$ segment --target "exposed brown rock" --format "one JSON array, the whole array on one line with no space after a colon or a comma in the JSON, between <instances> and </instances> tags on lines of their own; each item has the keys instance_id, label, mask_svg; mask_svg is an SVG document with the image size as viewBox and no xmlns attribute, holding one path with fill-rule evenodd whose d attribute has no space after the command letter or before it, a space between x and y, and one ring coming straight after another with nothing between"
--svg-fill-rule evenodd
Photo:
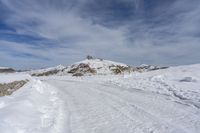
<instances>
[{"instance_id":1,"label":"exposed brown rock","mask_svg":"<svg viewBox=\"0 0 200 133\"><path fill-rule=\"evenodd\" d=\"M67 72L73 74L79 73L86 74L96 74L96 70L92 68L87 64L82 63L76 66L72 66L72 69L69 71Z\"/></svg>"},{"instance_id":2,"label":"exposed brown rock","mask_svg":"<svg viewBox=\"0 0 200 133\"><path fill-rule=\"evenodd\" d=\"M58 73L59 72L61 71L59 70L51 70L49 71L44 72L42 73L34 73L30 76L45 76L54 75Z\"/></svg>"},{"instance_id":3,"label":"exposed brown rock","mask_svg":"<svg viewBox=\"0 0 200 133\"><path fill-rule=\"evenodd\" d=\"M76 73L71 76L73 76L77 77L84 76L84 74L80 73Z\"/></svg>"},{"instance_id":4,"label":"exposed brown rock","mask_svg":"<svg viewBox=\"0 0 200 133\"><path fill-rule=\"evenodd\" d=\"M131 72L132 71L131 67L120 66L118 65L116 66L111 66L110 68L113 72L115 74L121 74L125 72Z\"/></svg>"},{"instance_id":5,"label":"exposed brown rock","mask_svg":"<svg viewBox=\"0 0 200 133\"><path fill-rule=\"evenodd\" d=\"M15 91L24 86L28 81L29 80L22 80L20 81L16 81L9 83L0 84L0 96L3 96L10 95Z\"/></svg>"}]
</instances>

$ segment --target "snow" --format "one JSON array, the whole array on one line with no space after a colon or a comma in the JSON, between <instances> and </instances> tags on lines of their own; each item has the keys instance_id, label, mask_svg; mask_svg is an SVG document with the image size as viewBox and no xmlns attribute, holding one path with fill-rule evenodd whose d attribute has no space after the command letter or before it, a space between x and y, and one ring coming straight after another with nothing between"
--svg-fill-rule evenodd
<instances>
[{"instance_id":1,"label":"snow","mask_svg":"<svg viewBox=\"0 0 200 133\"><path fill-rule=\"evenodd\" d=\"M8 69L8 67L0 67L0 69Z\"/></svg>"},{"instance_id":2,"label":"snow","mask_svg":"<svg viewBox=\"0 0 200 133\"><path fill-rule=\"evenodd\" d=\"M0 83L9 83L14 81L27 80L25 79L30 80L31 78L32 77L28 74L22 73L9 73L3 74L5 73L0 73Z\"/></svg>"},{"instance_id":3,"label":"snow","mask_svg":"<svg viewBox=\"0 0 200 133\"><path fill-rule=\"evenodd\" d=\"M88 59L90 60L87 59L85 60L84 60L80 62L74 63L76 64L85 63L86 64L90 64L92 68L93 67L94 68L103 67L108 66L106 67L113 65L118 66L116 65L125 66L127 67L127 65L122 63L112 61L101 59L103 60L99 59Z\"/></svg>"},{"instance_id":4,"label":"snow","mask_svg":"<svg viewBox=\"0 0 200 133\"><path fill-rule=\"evenodd\" d=\"M56 133L57 131L57 127L61 126L60 122L63 118L64 117L58 115L59 111L63 111L64 110L60 110L62 102L59 99L56 95L57 95L55 89L50 86L45 84L38 80L32 80L32 81L18 91L14 93L14 95L8 97L4 97L0 98L0 118L1 122L0 125L0 129L1 133Z\"/></svg>"},{"instance_id":5,"label":"snow","mask_svg":"<svg viewBox=\"0 0 200 133\"><path fill-rule=\"evenodd\" d=\"M141 73L133 72L135 73L120 75L102 75L78 77L66 76L32 77L26 75L21 73L15 74L0 75L0 82L8 82L21 78L29 78L30 82L10 96L0 97L0 132L3 133L199 133L200 129L200 64L195 65L174 67L167 69ZM98 61L95 61L95 67L99 67ZM92 63L88 60L85 60L84 63ZM108 62L105 61L107 67Z\"/></svg>"},{"instance_id":6,"label":"snow","mask_svg":"<svg viewBox=\"0 0 200 133\"><path fill-rule=\"evenodd\" d=\"M70 75L72 74L68 73L70 71L77 68L80 70L78 71L84 71L85 69L87 70L88 68L79 68L79 65L84 64L84 65L88 65L91 69L95 71L94 73L86 72L82 72L83 75L104 75L111 74L115 73L111 70L114 69L118 66L125 67L129 67L129 66L125 64L112 61L100 59L88 59L78 62L75 63L67 67L62 65L61 65L54 67L47 68L36 70L32 70L27 72L28 74L35 75L46 75L43 73L53 71L55 70L57 72L47 75L50 76L54 75L53 76L57 75L58 76ZM128 72L127 70L126 72Z\"/></svg>"},{"instance_id":7,"label":"snow","mask_svg":"<svg viewBox=\"0 0 200 133\"><path fill-rule=\"evenodd\" d=\"M76 63L72 65L70 66L72 67L68 67L67 71L71 70L70 69L75 67L82 63L84 64L88 64L92 69L96 70L98 75L112 74L113 73L110 68L111 67L116 66L120 66L127 67L129 66L125 64L112 61L100 59L87 59Z\"/></svg>"},{"instance_id":8,"label":"snow","mask_svg":"<svg viewBox=\"0 0 200 133\"><path fill-rule=\"evenodd\" d=\"M163 70L159 70L145 73L133 73L129 75L121 76L117 76L108 80L106 80L107 83L111 83L128 89L132 89L133 88L141 90L160 94L169 95L180 99L184 99L185 103L187 100L187 103L191 103L198 108L200 108L200 88L199 90L200 82L200 72L198 72L200 67L200 65L193 65L189 66L174 67L167 69ZM189 77L190 81L191 82L184 82L182 81L188 79Z\"/></svg>"},{"instance_id":9,"label":"snow","mask_svg":"<svg viewBox=\"0 0 200 133\"><path fill-rule=\"evenodd\" d=\"M47 68L36 70L32 70L27 72L30 74L37 74L46 72L54 70L62 70L66 68L66 67L62 65L58 65L58 66Z\"/></svg>"}]
</instances>

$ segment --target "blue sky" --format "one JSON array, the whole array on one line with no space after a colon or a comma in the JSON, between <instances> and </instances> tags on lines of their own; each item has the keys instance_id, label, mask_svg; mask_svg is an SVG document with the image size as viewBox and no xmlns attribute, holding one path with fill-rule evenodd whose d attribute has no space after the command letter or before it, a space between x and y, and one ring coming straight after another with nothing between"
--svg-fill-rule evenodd
<instances>
[{"instance_id":1,"label":"blue sky","mask_svg":"<svg viewBox=\"0 0 200 133\"><path fill-rule=\"evenodd\" d=\"M7 66L19 69L39 68L43 67L52 66L59 64L69 64L84 59L86 55L91 55L98 57L126 63L130 65L148 64L167 65L176 65L200 63L200 1L198 0L105 0L107 1L99 0L0 0L0 66Z\"/></svg>"}]
</instances>

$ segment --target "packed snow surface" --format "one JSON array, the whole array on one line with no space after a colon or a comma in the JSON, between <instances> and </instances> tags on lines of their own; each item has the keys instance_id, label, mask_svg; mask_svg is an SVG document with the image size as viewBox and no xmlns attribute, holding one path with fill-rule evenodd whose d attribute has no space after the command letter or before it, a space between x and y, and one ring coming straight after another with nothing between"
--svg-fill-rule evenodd
<instances>
[{"instance_id":1,"label":"packed snow surface","mask_svg":"<svg viewBox=\"0 0 200 133\"><path fill-rule=\"evenodd\" d=\"M171 68L163 70L141 73L134 73L123 75L88 76L77 78L69 76L58 76L31 78L29 83L11 96L0 97L0 132L3 133L199 133L200 129L200 65L193 65L189 66L183 66ZM0 74L0 82L4 82L13 78L11 74L2 78Z\"/></svg>"}]
</instances>

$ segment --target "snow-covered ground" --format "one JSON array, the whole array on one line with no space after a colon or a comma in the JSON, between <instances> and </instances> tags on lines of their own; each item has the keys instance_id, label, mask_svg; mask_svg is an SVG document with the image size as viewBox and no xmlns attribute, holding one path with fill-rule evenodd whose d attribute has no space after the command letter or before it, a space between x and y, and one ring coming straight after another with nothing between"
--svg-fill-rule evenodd
<instances>
[{"instance_id":1,"label":"snow-covered ground","mask_svg":"<svg viewBox=\"0 0 200 133\"><path fill-rule=\"evenodd\" d=\"M12 76L14 74L4 75L5 76L0 75L0 83L13 81L14 79L27 78L31 81L11 96L0 97L0 132L3 133L199 133L200 129L200 66L198 63L197 65L174 67L168 69L141 73L134 73L122 75L102 75L78 77L64 76L32 77L18 73Z\"/></svg>"},{"instance_id":2,"label":"snow-covered ground","mask_svg":"<svg viewBox=\"0 0 200 133\"><path fill-rule=\"evenodd\" d=\"M32 77L28 74L22 73L0 73L0 83L9 83L15 81L26 80L30 80L31 78Z\"/></svg>"}]
</instances>

